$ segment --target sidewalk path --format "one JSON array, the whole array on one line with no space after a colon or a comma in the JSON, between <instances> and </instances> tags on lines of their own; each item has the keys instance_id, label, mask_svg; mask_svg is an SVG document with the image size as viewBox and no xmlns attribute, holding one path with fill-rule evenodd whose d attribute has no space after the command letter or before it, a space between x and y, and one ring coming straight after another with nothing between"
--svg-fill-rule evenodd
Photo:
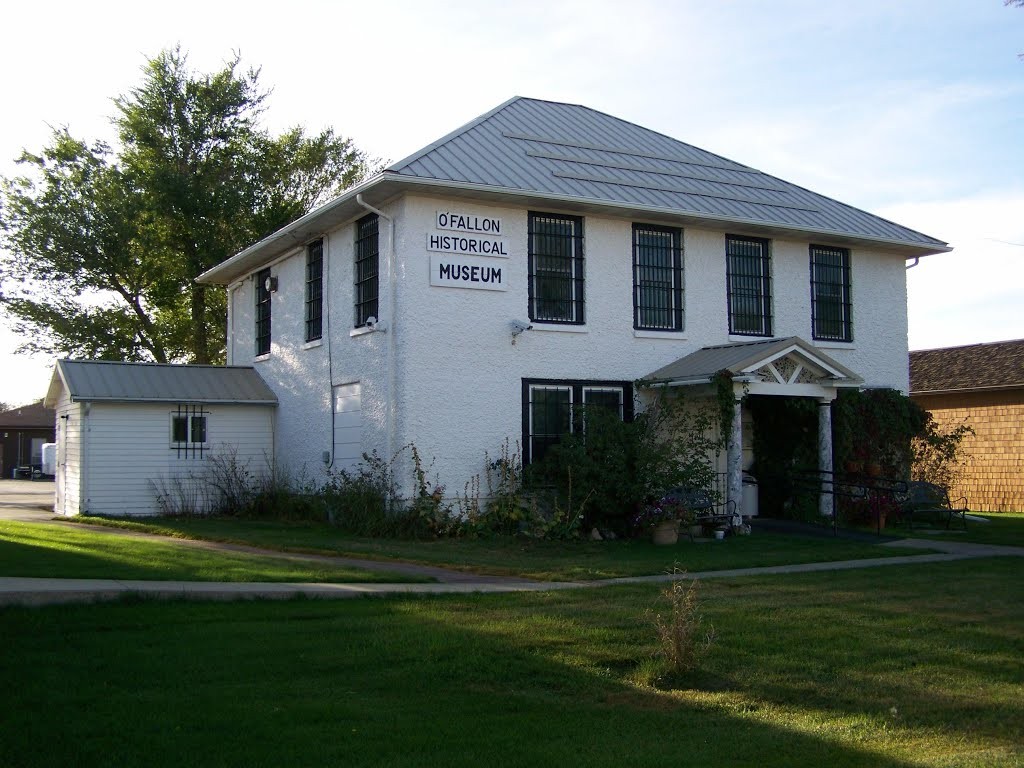
<instances>
[{"instance_id":1,"label":"sidewalk path","mask_svg":"<svg viewBox=\"0 0 1024 768\"><path fill-rule=\"evenodd\" d=\"M923 540L902 540L888 545L912 548L945 549L945 553L709 571L675 575L670 574L578 582L545 582L448 572L449 580L435 583L347 584L184 582L0 577L0 605L20 604L33 605L111 600L127 595L151 597L229 600L242 599L285 599L301 596L332 599L391 594L442 594L497 593L593 588L619 584L658 583L680 578L691 579L711 579L778 574L818 572L952 561L991 556L1024 556L1024 548ZM365 561L394 572L403 564ZM409 565L417 570L426 567Z\"/></svg>"}]
</instances>

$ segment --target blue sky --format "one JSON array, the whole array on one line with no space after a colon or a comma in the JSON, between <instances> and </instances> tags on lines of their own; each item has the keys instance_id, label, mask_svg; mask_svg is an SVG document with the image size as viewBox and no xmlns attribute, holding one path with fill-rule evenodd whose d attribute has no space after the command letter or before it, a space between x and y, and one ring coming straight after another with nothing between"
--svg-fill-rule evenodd
<instances>
[{"instance_id":1,"label":"blue sky","mask_svg":"<svg viewBox=\"0 0 1024 768\"><path fill-rule=\"evenodd\" d=\"M584 104L726 156L950 242L953 254L929 257L908 273L911 349L1024 337L1024 59L1024 9L1006 8L1000 0L771 0L740 2L693 0L458 2L399 0L379 4L340 2L243 3L179 2L172 5L96 0L89 3L25 3L5 9L0 41L0 71L5 72L6 113L0 124L0 173L11 175L21 149L39 150L48 140L50 126L67 125L76 136L111 140L112 98L138 84L144 59L180 42L196 68L209 71L239 50L246 65L261 67L263 84L273 88L265 121L276 131L300 122L313 131L329 125L378 157L399 159L516 94ZM18 404L43 396L53 360L13 354L18 340L0 326L0 401Z\"/></svg>"}]
</instances>

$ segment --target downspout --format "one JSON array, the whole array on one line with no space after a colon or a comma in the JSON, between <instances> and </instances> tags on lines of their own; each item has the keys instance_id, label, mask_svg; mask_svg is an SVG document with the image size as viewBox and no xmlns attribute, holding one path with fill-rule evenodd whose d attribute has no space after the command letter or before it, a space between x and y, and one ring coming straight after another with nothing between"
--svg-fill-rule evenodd
<instances>
[{"instance_id":1,"label":"downspout","mask_svg":"<svg viewBox=\"0 0 1024 768\"><path fill-rule=\"evenodd\" d=\"M89 421L91 410L91 402L86 401L83 405L82 410L80 450L81 451L80 462L79 502L77 515L81 515L88 511L89 492L89 442L88 438L90 426Z\"/></svg>"},{"instance_id":2,"label":"downspout","mask_svg":"<svg viewBox=\"0 0 1024 768\"><path fill-rule=\"evenodd\" d=\"M397 294L397 276L395 272L395 249L394 245L395 229L394 220L382 211L365 202L360 192L356 196L356 202L365 209L388 221L389 227L388 245L386 260L390 285L390 303L388 321L386 329L388 335L387 346L388 390L389 402L387 412L388 427L386 433L386 456L389 461L394 457L397 406L395 363L396 359L395 338L395 330Z\"/></svg>"},{"instance_id":3,"label":"downspout","mask_svg":"<svg viewBox=\"0 0 1024 768\"><path fill-rule=\"evenodd\" d=\"M920 260L921 257L914 257L913 263L906 265L905 269L907 270L911 269L915 267L919 264Z\"/></svg>"}]
</instances>

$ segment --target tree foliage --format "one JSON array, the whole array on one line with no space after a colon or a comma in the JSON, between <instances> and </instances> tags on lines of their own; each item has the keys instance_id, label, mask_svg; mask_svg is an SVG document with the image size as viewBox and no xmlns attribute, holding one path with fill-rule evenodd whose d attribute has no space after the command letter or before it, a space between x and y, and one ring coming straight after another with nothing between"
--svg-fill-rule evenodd
<instances>
[{"instance_id":1,"label":"tree foliage","mask_svg":"<svg viewBox=\"0 0 1024 768\"><path fill-rule=\"evenodd\" d=\"M238 56L212 74L198 74L189 69L186 55L176 48L147 61L141 85L115 100L118 150L100 142L88 144L62 129L54 131L50 145L38 154L24 153L19 160L25 175L3 181L0 236L7 252L0 259L0 274L5 286L0 305L23 338L22 350L107 359L216 362L224 357L225 301L223 292L194 282L194 277L326 201L367 173L371 160L350 141L327 130L311 137L299 126L275 137L259 124L268 94L260 88L258 70L241 71Z\"/></svg>"}]
</instances>

